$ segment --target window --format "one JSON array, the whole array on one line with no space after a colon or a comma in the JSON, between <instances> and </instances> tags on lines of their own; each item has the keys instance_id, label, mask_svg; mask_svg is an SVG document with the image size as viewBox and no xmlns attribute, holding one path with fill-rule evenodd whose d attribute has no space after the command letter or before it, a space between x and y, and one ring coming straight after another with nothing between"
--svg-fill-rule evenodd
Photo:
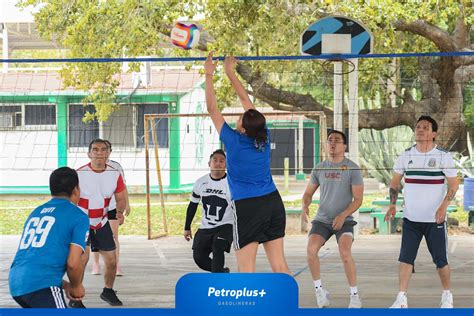
<instances>
[{"instance_id":1,"label":"window","mask_svg":"<svg viewBox=\"0 0 474 316\"><path fill-rule=\"evenodd\" d=\"M56 106L51 104L38 104L36 105L25 105L24 108L25 125L56 125Z\"/></svg>"},{"instance_id":2,"label":"window","mask_svg":"<svg viewBox=\"0 0 474 316\"><path fill-rule=\"evenodd\" d=\"M137 147L143 148L145 147L144 136L144 114L163 114L168 113L168 104L142 104L138 106L138 112L136 128L137 136ZM168 122L168 118L162 118L157 120L156 129L156 133L158 140L158 144L159 148L169 148ZM149 145L153 147L153 141L150 133Z\"/></svg>"},{"instance_id":3,"label":"window","mask_svg":"<svg viewBox=\"0 0 474 316\"><path fill-rule=\"evenodd\" d=\"M69 147L88 147L90 141L101 136L111 142L114 148L129 149L144 148L144 114L159 114L168 113L168 103L160 103L158 104L139 104L121 105L120 108L113 112L107 121L101 124L96 121L84 123L82 119L87 110L92 113L96 112L92 105L84 107L82 104L69 104ZM156 126L156 131L158 139L158 144L160 148L168 148L169 144L168 122L168 118L162 118ZM150 133L150 146L153 146L153 144Z\"/></svg>"},{"instance_id":4,"label":"window","mask_svg":"<svg viewBox=\"0 0 474 316\"><path fill-rule=\"evenodd\" d=\"M90 141L99 137L99 123L95 120L91 122L85 123L82 120L84 115L87 111L91 112L95 112L95 109L92 105L84 106L81 104L70 104L69 107L68 121L69 127L69 147L88 147Z\"/></svg>"},{"instance_id":5,"label":"window","mask_svg":"<svg viewBox=\"0 0 474 316\"><path fill-rule=\"evenodd\" d=\"M21 126L21 122L22 106L0 106L0 127L3 128L13 128L17 126Z\"/></svg>"},{"instance_id":6,"label":"window","mask_svg":"<svg viewBox=\"0 0 474 316\"><path fill-rule=\"evenodd\" d=\"M135 137L136 137L134 129L134 106L122 106L118 109L114 111L107 121L102 124L103 132L103 137L108 140L113 144L113 147L118 147L135 148Z\"/></svg>"},{"instance_id":7,"label":"window","mask_svg":"<svg viewBox=\"0 0 474 316\"><path fill-rule=\"evenodd\" d=\"M34 104L18 105L0 105L0 128L16 128L24 126L51 125L56 125L56 105L52 104Z\"/></svg>"}]
</instances>

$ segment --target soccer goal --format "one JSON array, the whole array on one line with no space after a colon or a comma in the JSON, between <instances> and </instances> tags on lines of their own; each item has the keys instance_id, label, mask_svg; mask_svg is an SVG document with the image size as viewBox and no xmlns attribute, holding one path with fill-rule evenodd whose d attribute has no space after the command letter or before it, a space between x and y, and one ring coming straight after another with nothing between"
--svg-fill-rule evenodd
<instances>
[{"instance_id":1,"label":"soccer goal","mask_svg":"<svg viewBox=\"0 0 474 316\"><path fill-rule=\"evenodd\" d=\"M225 149L207 113L195 113L191 114L144 114L144 121L147 218L147 230L149 239L168 235L167 206L170 202L165 201L165 195L170 192L170 188L163 185L163 177L169 177L168 183L179 182L181 187L173 193L189 195L194 181L201 176L209 172L208 161L210 153L219 148ZM326 139L326 117L324 112L318 111L286 112L282 111L271 111L265 108L260 110L265 116L271 136L271 169L275 182L288 183L289 176L302 177L310 172L314 165L323 160L326 154L321 141ZM180 141L180 152L159 147L160 130L158 126L165 122L168 127L168 134ZM223 114L226 121L231 127L235 127L236 122L243 112L241 108L226 108ZM182 206L181 211L185 212L186 207Z\"/></svg>"}]
</instances>

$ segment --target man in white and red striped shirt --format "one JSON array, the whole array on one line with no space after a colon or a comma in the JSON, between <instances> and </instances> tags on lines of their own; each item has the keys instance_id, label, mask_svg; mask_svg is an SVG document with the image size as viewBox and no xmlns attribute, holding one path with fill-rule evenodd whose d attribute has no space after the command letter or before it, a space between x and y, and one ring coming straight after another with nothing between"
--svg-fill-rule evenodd
<instances>
[{"instance_id":1,"label":"man in white and red striped shirt","mask_svg":"<svg viewBox=\"0 0 474 316\"><path fill-rule=\"evenodd\" d=\"M113 234L108 219L108 213L110 200L115 196L116 202L117 218L121 223L124 220L123 213L126 207L125 184L120 171L106 163L108 155L108 146L105 140L99 139L94 139L89 146L88 156L91 162L81 167L77 170L79 177L79 184L81 191L80 200L78 205L82 210L88 214L90 221L90 246L92 252L100 252L104 259L105 265L105 275L104 273L105 285L103 291L99 297L113 306L121 306L122 302L118 298L113 288L116 274L117 262L115 249L116 247Z\"/></svg>"}]
</instances>

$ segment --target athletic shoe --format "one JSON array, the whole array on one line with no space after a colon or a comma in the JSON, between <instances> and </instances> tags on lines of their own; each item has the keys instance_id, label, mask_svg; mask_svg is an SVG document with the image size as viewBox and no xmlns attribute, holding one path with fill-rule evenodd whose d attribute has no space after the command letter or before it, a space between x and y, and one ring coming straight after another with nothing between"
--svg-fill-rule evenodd
<instances>
[{"instance_id":1,"label":"athletic shoe","mask_svg":"<svg viewBox=\"0 0 474 316\"><path fill-rule=\"evenodd\" d=\"M103 292L100 294L100 298L108 303L112 306L122 306L123 304L118 298L116 294L117 291L107 288L103 288Z\"/></svg>"},{"instance_id":2,"label":"athletic shoe","mask_svg":"<svg viewBox=\"0 0 474 316\"><path fill-rule=\"evenodd\" d=\"M222 273L230 273L230 269L228 267L224 267L222 271Z\"/></svg>"},{"instance_id":3,"label":"athletic shoe","mask_svg":"<svg viewBox=\"0 0 474 316\"><path fill-rule=\"evenodd\" d=\"M329 293L329 292L322 288L318 288L317 290L316 288L316 296L317 304L319 308L322 308L330 306Z\"/></svg>"},{"instance_id":4,"label":"athletic shoe","mask_svg":"<svg viewBox=\"0 0 474 316\"><path fill-rule=\"evenodd\" d=\"M444 291L441 298L440 307L443 308L453 308L453 297L451 292L445 293Z\"/></svg>"},{"instance_id":5,"label":"athletic shoe","mask_svg":"<svg viewBox=\"0 0 474 316\"><path fill-rule=\"evenodd\" d=\"M361 302L358 294L357 294L352 295L351 293L350 298L350 302L348 306L348 308L361 308Z\"/></svg>"},{"instance_id":6,"label":"athletic shoe","mask_svg":"<svg viewBox=\"0 0 474 316\"><path fill-rule=\"evenodd\" d=\"M69 308L86 308L82 302L81 300L70 300L68 304Z\"/></svg>"},{"instance_id":7,"label":"athletic shoe","mask_svg":"<svg viewBox=\"0 0 474 316\"><path fill-rule=\"evenodd\" d=\"M390 308L408 308L407 299L407 298L406 294L401 294L399 293L395 301Z\"/></svg>"},{"instance_id":8,"label":"athletic shoe","mask_svg":"<svg viewBox=\"0 0 474 316\"><path fill-rule=\"evenodd\" d=\"M100 265L96 265L94 262L92 265L92 269L91 274L94 275L99 275L101 274L100 269Z\"/></svg>"}]
</instances>

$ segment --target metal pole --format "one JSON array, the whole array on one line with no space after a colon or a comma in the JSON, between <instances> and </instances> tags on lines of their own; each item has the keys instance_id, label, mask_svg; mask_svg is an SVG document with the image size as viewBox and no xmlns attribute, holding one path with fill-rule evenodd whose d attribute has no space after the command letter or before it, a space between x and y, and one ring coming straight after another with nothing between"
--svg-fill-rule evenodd
<instances>
[{"instance_id":1,"label":"metal pole","mask_svg":"<svg viewBox=\"0 0 474 316\"><path fill-rule=\"evenodd\" d=\"M343 70L343 66L342 62L336 61L334 64L334 92L333 96L334 100L334 110L333 129L342 131L343 127L343 76L342 74Z\"/></svg>"},{"instance_id":2,"label":"metal pole","mask_svg":"<svg viewBox=\"0 0 474 316\"><path fill-rule=\"evenodd\" d=\"M351 160L358 164L359 163L358 132L359 125L358 122L358 59L352 59L351 61L354 65L354 70L349 75L349 99L348 97L349 105L348 103L349 121L348 123L349 127L349 155Z\"/></svg>"},{"instance_id":3,"label":"metal pole","mask_svg":"<svg viewBox=\"0 0 474 316\"><path fill-rule=\"evenodd\" d=\"M349 156L352 161L359 165L359 139L358 130L359 126L358 121L358 59L352 59L350 60L354 65L354 70L350 73L348 77L349 83L349 96L348 100L349 102L348 106L349 118ZM359 211L356 211L353 215L355 221L359 222ZM359 226L361 225L356 225L354 233L356 238L359 234Z\"/></svg>"},{"instance_id":4,"label":"metal pole","mask_svg":"<svg viewBox=\"0 0 474 316\"><path fill-rule=\"evenodd\" d=\"M165 236L168 232L167 219L164 200L164 191L162 182L161 169L160 163L159 160L159 153L158 149L159 145L157 140L156 129L156 124L155 120L152 120L152 125L151 123L152 128L151 133L152 131L152 138L154 146L155 160L157 175L159 185L160 195L160 199L162 210L162 214L163 218L162 220L164 228L164 234L157 235L159 236L157 237Z\"/></svg>"},{"instance_id":5,"label":"metal pole","mask_svg":"<svg viewBox=\"0 0 474 316\"><path fill-rule=\"evenodd\" d=\"M303 175L303 158L304 138L304 117L300 116L299 120L298 133L299 131L298 144L298 170L299 174Z\"/></svg>"},{"instance_id":6,"label":"metal pole","mask_svg":"<svg viewBox=\"0 0 474 316\"><path fill-rule=\"evenodd\" d=\"M148 123L148 119L145 115L144 120L144 133L145 151L146 173L146 195L147 213L146 211L147 217L147 234L148 240L152 239L151 218L151 213L150 190L150 173L149 169L150 165L149 160L149 146Z\"/></svg>"}]
</instances>

